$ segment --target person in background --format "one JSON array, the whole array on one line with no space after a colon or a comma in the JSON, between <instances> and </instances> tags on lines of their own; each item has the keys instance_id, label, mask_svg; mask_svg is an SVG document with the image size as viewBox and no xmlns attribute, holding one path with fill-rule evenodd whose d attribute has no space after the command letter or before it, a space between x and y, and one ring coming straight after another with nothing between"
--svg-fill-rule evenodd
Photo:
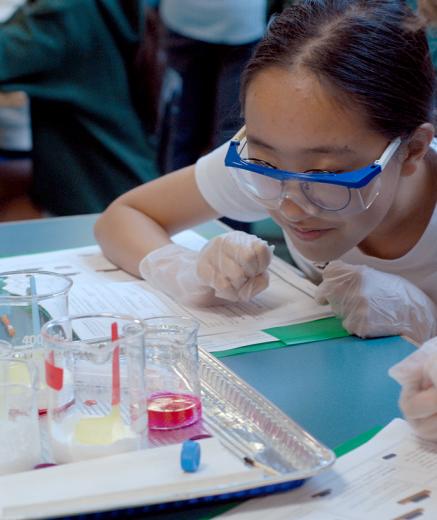
<instances>
[{"instance_id":1,"label":"person in background","mask_svg":"<svg viewBox=\"0 0 437 520\"><path fill-rule=\"evenodd\" d=\"M147 95L138 88L135 64L143 29L143 0L33 0L18 9L7 21L0 25L0 91L22 91L28 94L31 104L33 148L33 176L29 194L33 205L52 214L68 215L101 211L108 203L120 194L155 177L154 152L150 144L146 123L141 111L141 98Z\"/></svg>"},{"instance_id":2,"label":"person in background","mask_svg":"<svg viewBox=\"0 0 437 520\"><path fill-rule=\"evenodd\" d=\"M436 0L418 0L418 9L420 14L423 15L426 20L430 26L437 26L437 4Z\"/></svg>"},{"instance_id":3,"label":"person in background","mask_svg":"<svg viewBox=\"0 0 437 520\"><path fill-rule=\"evenodd\" d=\"M428 41L430 48L431 55L433 62L435 70L437 70L437 0L418 0L418 10L420 14L424 17L428 25L427 30L428 37Z\"/></svg>"},{"instance_id":4,"label":"person in background","mask_svg":"<svg viewBox=\"0 0 437 520\"><path fill-rule=\"evenodd\" d=\"M192 165L131 191L113 202L99 219L94 230L105 254L124 269L142 277L175 299L196 305L210 305L253 298L268 285L269 246L254 236L235 231L211 240L200 252L193 252L170 241L171 234L221 215L249 222L271 216L282 228L290 253L303 272L319 285L315 296L319 303L329 302L349 332L365 337L405 334L420 343L437 334L437 155L434 149L433 105L435 76L423 25L403 0L308 0L284 10L272 23L248 64L242 77L241 97L246 126L232 139Z\"/></svg>"},{"instance_id":5,"label":"person in background","mask_svg":"<svg viewBox=\"0 0 437 520\"><path fill-rule=\"evenodd\" d=\"M32 161L31 156L32 146L29 104L27 96L22 92L0 93L0 221L38 218L40 214L39 209L35 207L27 194L30 188L32 179Z\"/></svg>"},{"instance_id":6,"label":"person in background","mask_svg":"<svg viewBox=\"0 0 437 520\"><path fill-rule=\"evenodd\" d=\"M434 65L434 69L437 70L437 0L407 0L408 5L413 9L424 19L427 25L427 36L432 60Z\"/></svg>"},{"instance_id":7,"label":"person in background","mask_svg":"<svg viewBox=\"0 0 437 520\"><path fill-rule=\"evenodd\" d=\"M17 218L32 218L39 215L38 209L34 208L27 194L31 182L32 170L31 151L32 147L31 138L31 129L28 97L22 92L16 92L4 93L0 92L0 220L13 220ZM26 0L3 0L0 4L0 23L9 19L20 5L24 4Z\"/></svg>"},{"instance_id":8,"label":"person in background","mask_svg":"<svg viewBox=\"0 0 437 520\"><path fill-rule=\"evenodd\" d=\"M182 81L182 92L178 101L177 114L172 120L172 129L171 138L167 144L169 148L162 174L191 164L207 151L218 146L230 138L241 125L240 109L238 96L240 75L256 44L264 34L266 24L267 0L169 0L160 0L159 10L161 19L165 28L163 44L168 66L179 74Z\"/></svg>"}]
</instances>

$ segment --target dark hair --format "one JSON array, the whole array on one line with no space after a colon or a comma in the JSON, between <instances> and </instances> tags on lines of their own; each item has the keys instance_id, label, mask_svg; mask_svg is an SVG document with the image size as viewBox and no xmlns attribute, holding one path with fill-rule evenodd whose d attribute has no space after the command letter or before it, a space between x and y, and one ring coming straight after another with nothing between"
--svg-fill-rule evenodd
<instances>
[{"instance_id":1,"label":"dark hair","mask_svg":"<svg viewBox=\"0 0 437 520\"><path fill-rule=\"evenodd\" d=\"M270 23L267 33L256 49L243 74L241 93L243 107L248 85L258 73L268 67L275 66L290 69L296 66L303 66L343 96L356 103L365 111L373 128L390 139L408 135L421 124L432 120L435 76L424 28L412 11L403 0L304 0L299 4L287 8Z\"/></svg>"}]
</instances>

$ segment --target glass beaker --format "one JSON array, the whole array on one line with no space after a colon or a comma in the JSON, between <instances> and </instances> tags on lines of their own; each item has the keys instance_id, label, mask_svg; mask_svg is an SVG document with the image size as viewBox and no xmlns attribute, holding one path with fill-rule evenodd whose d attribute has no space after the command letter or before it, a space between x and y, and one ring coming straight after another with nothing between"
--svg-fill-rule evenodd
<instances>
[{"instance_id":1,"label":"glass beaker","mask_svg":"<svg viewBox=\"0 0 437 520\"><path fill-rule=\"evenodd\" d=\"M164 430L184 427L194 423L200 419L202 411L201 404L199 371L198 364L197 335L200 323L190 318L173 316L144 319L145 331L146 386L149 429Z\"/></svg>"},{"instance_id":2,"label":"glass beaker","mask_svg":"<svg viewBox=\"0 0 437 520\"><path fill-rule=\"evenodd\" d=\"M144 376L144 329L140 321L128 316L105 314L66 317L46 323L43 327L41 333L45 348L45 366L46 380L49 391L48 416L49 435L55 461L59 463L70 462L134 450L142 447L147 427Z\"/></svg>"},{"instance_id":3,"label":"glass beaker","mask_svg":"<svg viewBox=\"0 0 437 520\"><path fill-rule=\"evenodd\" d=\"M41 460L41 447L35 384L35 370L24 361L11 359L0 359L0 474L4 474L30 470L34 468Z\"/></svg>"},{"instance_id":4,"label":"glass beaker","mask_svg":"<svg viewBox=\"0 0 437 520\"><path fill-rule=\"evenodd\" d=\"M0 340L8 341L12 348L9 356L18 359L32 360L37 368L38 407L43 414L47 407L47 394L44 382L44 358L40 335L41 326L51 319L60 317L68 314L68 294L72 284L72 280L64 275L43 271L10 271L0 273Z\"/></svg>"}]
</instances>

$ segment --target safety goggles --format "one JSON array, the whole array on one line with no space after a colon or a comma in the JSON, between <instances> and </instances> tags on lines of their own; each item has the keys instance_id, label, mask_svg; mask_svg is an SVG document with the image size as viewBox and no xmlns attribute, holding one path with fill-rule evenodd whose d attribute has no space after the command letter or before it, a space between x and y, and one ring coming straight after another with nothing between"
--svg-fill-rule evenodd
<instances>
[{"instance_id":1,"label":"safety goggles","mask_svg":"<svg viewBox=\"0 0 437 520\"><path fill-rule=\"evenodd\" d=\"M225 165L230 168L233 176L243 191L253 199L269 209L280 209L285 199L289 199L309 213L317 214L322 211L335 212L346 215L362 212L369 208L379 194L381 182L379 175L384 169L401 144L401 138L396 138L390 143L379 158L366 167L347 172L338 173L327 171L292 172L276 169L257 159L253 159L248 156L248 148L244 126L231 141L225 159Z\"/></svg>"}]
</instances>

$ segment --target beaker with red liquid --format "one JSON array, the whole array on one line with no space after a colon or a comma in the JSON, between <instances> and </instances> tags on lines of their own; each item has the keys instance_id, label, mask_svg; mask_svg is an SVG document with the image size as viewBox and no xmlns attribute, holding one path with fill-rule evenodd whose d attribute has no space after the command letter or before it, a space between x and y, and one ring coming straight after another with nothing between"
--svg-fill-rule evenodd
<instances>
[{"instance_id":1,"label":"beaker with red liquid","mask_svg":"<svg viewBox=\"0 0 437 520\"><path fill-rule=\"evenodd\" d=\"M156 430L166 430L188 426L198 421L202 414L198 361L197 338L199 323L190 318L175 316L149 318L143 321L145 328L145 357L148 421L149 429Z\"/></svg>"}]
</instances>

